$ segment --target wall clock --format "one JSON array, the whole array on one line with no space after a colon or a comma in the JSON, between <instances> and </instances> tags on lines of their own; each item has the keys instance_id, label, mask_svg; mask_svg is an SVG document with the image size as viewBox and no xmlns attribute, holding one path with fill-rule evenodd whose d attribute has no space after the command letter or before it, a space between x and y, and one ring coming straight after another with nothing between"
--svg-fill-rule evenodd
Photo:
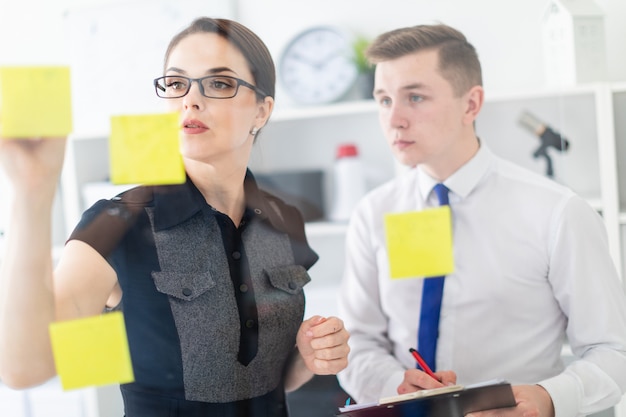
<instances>
[{"instance_id":1,"label":"wall clock","mask_svg":"<svg viewBox=\"0 0 626 417\"><path fill-rule=\"evenodd\" d=\"M279 64L279 78L288 95L300 104L317 104L330 103L338 100L344 96L356 82L359 73L353 58L352 37L346 32L338 28L330 26L317 26L308 29L298 34L288 43L281 56Z\"/></svg>"}]
</instances>

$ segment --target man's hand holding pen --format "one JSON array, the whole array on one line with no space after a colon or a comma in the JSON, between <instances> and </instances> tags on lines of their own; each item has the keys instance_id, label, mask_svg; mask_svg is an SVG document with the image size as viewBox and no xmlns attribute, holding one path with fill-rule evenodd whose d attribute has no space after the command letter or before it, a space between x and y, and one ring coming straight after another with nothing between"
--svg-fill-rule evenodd
<instances>
[{"instance_id":1,"label":"man's hand holding pen","mask_svg":"<svg viewBox=\"0 0 626 417\"><path fill-rule=\"evenodd\" d=\"M480 412L474 412L466 417L493 417L508 416L512 417L516 416L529 417L554 417L555 413L554 407L550 396L542 386L538 385L520 385L512 387L517 406L512 408L488 410ZM398 394L404 394L421 390L437 388L456 384L457 376L453 371L447 371L433 372L417 350L410 348L409 350L419 366L423 370L415 369L409 369L405 371L404 378L402 382L397 389Z\"/></svg>"},{"instance_id":2,"label":"man's hand holding pen","mask_svg":"<svg viewBox=\"0 0 626 417\"><path fill-rule=\"evenodd\" d=\"M404 374L404 379L397 389L398 394L403 394L420 390L438 388L450 385L455 385L457 377L453 371L441 371L435 372L437 379L435 379L426 373L418 369L407 369Z\"/></svg>"},{"instance_id":3,"label":"man's hand holding pen","mask_svg":"<svg viewBox=\"0 0 626 417\"><path fill-rule=\"evenodd\" d=\"M445 371L433 372L414 348L408 349L423 370L416 369L409 369L405 371L403 380L397 389L398 394L402 394L427 389L439 388L445 386L456 384L457 376L453 371Z\"/></svg>"}]
</instances>

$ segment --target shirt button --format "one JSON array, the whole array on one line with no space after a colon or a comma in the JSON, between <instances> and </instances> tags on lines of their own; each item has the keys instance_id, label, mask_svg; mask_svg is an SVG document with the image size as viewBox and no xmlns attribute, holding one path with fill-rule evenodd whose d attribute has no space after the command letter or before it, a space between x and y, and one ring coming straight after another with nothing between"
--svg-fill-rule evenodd
<instances>
[{"instance_id":1,"label":"shirt button","mask_svg":"<svg viewBox=\"0 0 626 417\"><path fill-rule=\"evenodd\" d=\"M183 295L189 297L187 296L191 296L193 292L192 291L192 290L188 288L184 288L182 291Z\"/></svg>"},{"instance_id":2,"label":"shirt button","mask_svg":"<svg viewBox=\"0 0 626 417\"><path fill-rule=\"evenodd\" d=\"M254 212L257 214L261 214L262 213L261 209L256 208L255 210L254 208Z\"/></svg>"},{"instance_id":3,"label":"shirt button","mask_svg":"<svg viewBox=\"0 0 626 417\"><path fill-rule=\"evenodd\" d=\"M233 259L238 260L241 258L241 253L237 251L233 252L232 255Z\"/></svg>"},{"instance_id":4,"label":"shirt button","mask_svg":"<svg viewBox=\"0 0 626 417\"><path fill-rule=\"evenodd\" d=\"M254 325L254 320L248 319L250 320L246 320L245 325L248 328L252 328Z\"/></svg>"},{"instance_id":5,"label":"shirt button","mask_svg":"<svg viewBox=\"0 0 626 417\"><path fill-rule=\"evenodd\" d=\"M297 287L296 283L292 282L289 282L288 286L290 290L295 290Z\"/></svg>"},{"instance_id":6,"label":"shirt button","mask_svg":"<svg viewBox=\"0 0 626 417\"><path fill-rule=\"evenodd\" d=\"M241 284L239 288L242 293L246 293L248 290L248 286L245 284Z\"/></svg>"}]
</instances>

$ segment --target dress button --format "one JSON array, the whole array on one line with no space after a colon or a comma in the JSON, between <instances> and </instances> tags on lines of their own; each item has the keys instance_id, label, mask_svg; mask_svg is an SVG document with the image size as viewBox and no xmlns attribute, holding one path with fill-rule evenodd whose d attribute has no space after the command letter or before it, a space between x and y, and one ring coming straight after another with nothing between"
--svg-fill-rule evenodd
<instances>
[{"instance_id":1,"label":"dress button","mask_svg":"<svg viewBox=\"0 0 626 417\"><path fill-rule=\"evenodd\" d=\"M193 292L192 291L192 290L188 288L184 288L182 291L183 295L189 297L187 296L191 296Z\"/></svg>"},{"instance_id":2,"label":"dress button","mask_svg":"<svg viewBox=\"0 0 626 417\"><path fill-rule=\"evenodd\" d=\"M246 293L248 290L248 286L245 284L241 284L239 288L242 293Z\"/></svg>"},{"instance_id":3,"label":"dress button","mask_svg":"<svg viewBox=\"0 0 626 417\"><path fill-rule=\"evenodd\" d=\"M254 325L254 320L248 319L250 320L246 320L245 325L248 328L252 328Z\"/></svg>"},{"instance_id":4,"label":"dress button","mask_svg":"<svg viewBox=\"0 0 626 417\"><path fill-rule=\"evenodd\" d=\"M241 258L241 253L237 251L233 252L232 255L233 259L238 260Z\"/></svg>"},{"instance_id":5,"label":"dress button","mask_svg":"<svg viewBox=\"0 0 626 417\"><path fill-rule=\"evenodd\" d=\"M296 283L292 282L289 282L288 286L290 290L295 290L297 287Z\"/></svg>"}]
</instances>

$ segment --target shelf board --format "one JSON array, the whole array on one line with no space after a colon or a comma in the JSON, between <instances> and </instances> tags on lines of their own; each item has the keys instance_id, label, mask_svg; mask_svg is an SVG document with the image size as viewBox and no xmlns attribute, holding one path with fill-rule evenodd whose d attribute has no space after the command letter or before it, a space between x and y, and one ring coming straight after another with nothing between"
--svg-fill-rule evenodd
<instances>
[{"instance_id":1,"label":"shelf board","mask_svg":"<svg viewBox=\"0 0 626 417\"><path fill-rule=\"evenodd\" d=\"M307 237L324 237L329 236L342 237L345 235L347 228L347 223L343 223L326 221L317 221L315 222L309 222L305 223L305 228Z\"/></svg>"},{"instance_id":2,"label":"shelf board","mask_svg":"<svg viewBox=\"0 0 626 417\"><path fill-rule=\"evenodd\" d=\"M299 105L277 106L271 118L269 123L296 120L302 120L336 116L375 113L377 108L375 100L357 100L333 103L326 105ZM536 90L488 92L485 97L487 102L509 101L514 100L585 94L595 94L601 86L609 86L614 93L626 92L626 82L608 83L599 82L570 86L540 88ZM71 134L70 138L76 140L105 138L109 136L109 132L92 131L94 132L82 132Z\"/></svg>"},{"instance_id":3,"label":"shelf board","mask_svg":"<svg viewBox=\"0 0 626 417\"><path fill-rule=\"evenodd\" d=\"M608 86L614 89L619 89L618 85L602 82L588 83L576 85L559 87L549 87L539 88L535 90L509 91L487 92L485 95L485 101L490 102L507 101L542 98L571 96L585 94L595 94L604 86Z\"/></svg>"},{"instance_id":4,"label":"shelf board","mask_svg":"<svg viewBox=\"0 0 626 417\"><path fill-rule=\"evenodd\" d=\"M285 121L317 118L322 117L337 116L367 113L375 113L377 108L374 100L362 100L358 101L349 101L341 102L320 106L292 106L282 108L278 105L270 120L270 124L273 121Z\"/></svg>"},{"instance_id":5,"label":"shelf board","mask_svg":"<svg viewBox=\"0 0 626 417\"><path fill-rule=\"evenodd\" d=\"M626 82L619 82L611 84L611 90L615 93L625 93L626 91Z\"/></svg>"},{"instance_id":6,"label":"shelf board","mask_svg":"<svg viewBox=\"0 0 626 417\"><path fill-rule=\"evenodd\" d=\"M279 106L276 107L270 119L270 123L275 122L312 119L323 117L327 117L351 115L366 114L370 113L375 114L377 107L374 100L357 100L353 101L347 101L334 103L326 105L291 105L283 107ZM98 131L92 131L86 132L71 133L70 139L77 140L84 140L108 138L110 132Z\"/></svg>"},{"instance_id":7,"label":"shelf board","mask_svg":"<svg viewBox=\"0 0 626 417\"><path fill-rule=\"evenodd\" d=\"M591 207L595 210L599 212L602 212L603 208L602 200L599 198L587 198L586 200Z\"/></svg>"},{"instance_id":8,"label":"shelf board","mask_svg":"<svg viewBox=\"0 0 626 417\"><path fill-rule=\"evenodd\" d=\"M626 82L593 82L569 86L555 87L546 87L521 91L517 90L506 91L504 90L493 92L486 92L485 97L485 102L513 101L518 100L557 97L563 97L588 94L591 95L596 94L604 88L608 88L613 93L626 93Z\"/></svg>"},{"instance_id":9,"label":"shelf board","mask_svg":"<svg viewBox=\"0 0 626 417\"><path fill-rule=\"evenodd\" d=\"M93 131L89 132L84 132L72 133L68 136L68 140L79 141L102 140L108 140L110 133L109 131Z\"/></svg>"}]
</instances>

